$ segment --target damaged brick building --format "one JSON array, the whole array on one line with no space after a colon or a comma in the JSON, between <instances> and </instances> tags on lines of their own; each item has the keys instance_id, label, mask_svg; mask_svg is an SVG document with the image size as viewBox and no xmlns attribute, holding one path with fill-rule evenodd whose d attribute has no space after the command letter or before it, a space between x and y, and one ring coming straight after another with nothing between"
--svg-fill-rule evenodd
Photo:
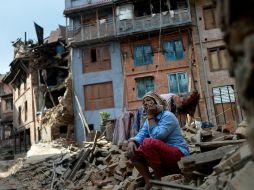
<instances>
[{"instance_id":1,"label":"damaged brick building","mask_svg":"<svg viewBox=\"0 0 254 190\"><path fill-rule=\"evenodd\" d=\"M14 59L10 65L10 71L2 81L13 86L13 111L14 145L15 152L20 151L18 152L26 151L30 145L42 140L43 141L50 141L57 137L63 136L67 138L72 138L72 122L73 114L72 110L71 81L69 74L69 53L64 42L65 42L65 27L60 26L57 30L52 32L48 38L44 39L44 42L35 44L30 40L24 42L19 39L13 44L14 48Z\"/></svg>"}]
</instances>

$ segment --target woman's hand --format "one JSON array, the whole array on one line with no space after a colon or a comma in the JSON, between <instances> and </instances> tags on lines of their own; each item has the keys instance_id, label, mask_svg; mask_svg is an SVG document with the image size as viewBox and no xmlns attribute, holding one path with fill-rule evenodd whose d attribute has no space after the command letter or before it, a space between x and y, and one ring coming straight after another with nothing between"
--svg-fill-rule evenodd
<instances>
[{"instance_id":1,"label":"woman's hand","mask_svg":"<svg viewBox=\"0 0 254 190\"><path fill-rule=\"evenodd\" d=\"M134 156L136 151L137 151L137 147L134 141L130 141L129 143L128 141L128 148L127 153L128 157L133 157Z\"/></svg>"}]
</instances>

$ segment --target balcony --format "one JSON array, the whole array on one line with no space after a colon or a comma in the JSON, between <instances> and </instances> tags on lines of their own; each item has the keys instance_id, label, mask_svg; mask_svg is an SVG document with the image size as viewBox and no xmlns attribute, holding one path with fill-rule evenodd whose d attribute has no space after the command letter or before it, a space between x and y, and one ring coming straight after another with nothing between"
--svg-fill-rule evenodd
<instances>
[{"instance_id":1,"label":"balcony","mask_svg":"<svg viewBox=\"0 0 254 190\"><path fill-rule=\"evenodd\" d=\"M64 14L70 14L74 12L76 12L89 8L94 7L98 7L103 6L108 4L112 4L114 2L111 0L65 0L65 7Z\"/></svg>"},{"instance_id":2,"label":"balcony","mask_svg":"<svg viewBox=\"0 0 254 190\"><path fill-rule=\"evenodd\" d=\"M86 42L95 40L102 39L110 38L115 36L115 31L113 22L107 22L100 24L94 23L96 24L85 25L81 25L73 27L67 27L67 33L69 41L76 42Z\"/></svg>"},{"instance_id":3,"label":"balcony","mask_svg":"<svg viewBox=\"0 0 254 190\"><path fill-rule=\"evenodd\" d=\"M114 19L110 19L103 22L99 21L95 23L91 24L87 24L71 26L67 26L67 34L69 42L79 43L83 42L88 43L99 40L110 39L114 37L119 37L127 35L130 35L134 33L139 33L158 30L161 28L163 29L168 28L172 28L181 26L191 24L191 15L189 9L181 9L175 10L170 12L168 11L152 15L139 17L135 17L132 19L117 19L116 24L114 24Z\"/></svg>"},{"instance_id":4,"label":"balcony","mask_svg":"<svg viewBox=\"0 0 254 190\"><path fill-rule=\"evenodd\" d=\"M116 24L117 35L119 36L134 33L149 31L158 30L161 28L166 28L179 26L189 24L191 23L191 17L190 10L188 9L181 9L179 10L174 10L173 12L169 12L159 13L152 16L152 15L140 17L135 17L134 19L118 20Z\"/></svg>"}]
</instances>

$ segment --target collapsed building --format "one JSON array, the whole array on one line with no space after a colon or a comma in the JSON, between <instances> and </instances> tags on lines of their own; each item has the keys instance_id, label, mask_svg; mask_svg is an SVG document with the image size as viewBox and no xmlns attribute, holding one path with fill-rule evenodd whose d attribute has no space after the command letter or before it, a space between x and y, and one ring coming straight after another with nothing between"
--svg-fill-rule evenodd
<instances>
[{"instance_id":1,"label":"collapsed building","mask_svg":"<svg viewBox=\"0 0 254 190\"><path fill-rule=\"evenodd\" d=\"M60 26L57 30L52 32L48 38L44 40L44 44L34 44L32 41L24 42L19 38L14 44L14 59L10 65L10 71L3 80L4 82L13 86L13 113L14 141L14 152L20 151L19 152L25 151L33 144L41 140L49 141L56 137L62 136L71 138L72 128L72 120L73 114L72 110L71 81L69 74L69 51L64 42L65 40L65 27Z\"/></svg>"}]
</instances>

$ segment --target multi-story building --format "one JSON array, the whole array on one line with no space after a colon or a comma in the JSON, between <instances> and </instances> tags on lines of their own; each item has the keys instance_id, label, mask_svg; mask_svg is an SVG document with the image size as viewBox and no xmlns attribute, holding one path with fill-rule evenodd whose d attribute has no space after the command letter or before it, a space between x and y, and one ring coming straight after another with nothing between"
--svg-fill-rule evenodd
<instances>
[{"instance_id":1,"label":"multi-story building","mask_svg":"<svg viewBox=\"0 0 254 190\"><path fill-rule=\"evenodd\" d=\"M68 28L68 40L72 47L72 70L74 86L74 93L79 99L89 124L98 129L100 120L99 115L100 110L111 112L111 118L114 119L125 109L130 110L134 110L141 105L141 98L148 90L155 90L160 93L166 93L170 92L177 93L187 92L195 88L194 83L195 66L191 62L191 18L189 0L169 1L147 1L141 0L135 1L107 0L103 1L91 0L65 0L66 4L64 13L67 18ZM75 124L77 131L81 131L81 120L76 113ZM78 132L78 135L84 135ZM81 136L77 139L83 139Z\"/></svg>"},{"instance_id":2,"label":"multi-story building","mask_svg":"<svg viewBox=\"0 0 254 190\"><path fill-rule=\"evenodd\" d=\"M23 55L18 55L19 52L14 52L16 53L14 59L10 65L10 72L6 75L4 79L3 79L5 83L12 85L13 89L13 124L15 140L14 147L15 152L21 152L27 150L31 144L35 143L38 138L38 134L36 128L36 106L35 108L36 103L34 98L35 92L33 87L37 81L37 77L32 77L32 75L29 71L30 67L29 57L27 53L28 49L24 46L26 51ZM18 40L17 43L24 45L23 42Z\"/></svg>"},{"instance_id":3,"label":"multi-story building","mask_svg":"<svg viewBox=\"0 0 254 190\"><path fill-rule=\"evenodd\" d=\"M227 54L223 38L223 34L219 28L212 0L195 0L193 3L193 21L194 25L193 30L194 47L196 55L196 60L199 66L199 72L201 80L201 86L200 90L202 96L201 100L202 110L208 110L203 112L203 118L219 125L226 123L233 120L238 122L243 119L243 114L238 102L238 94L234 79L229 77L229 74L227 69L228 61Z\"/></svg>"},{"instance_id":4,"label":"multi-story building","mask_svg":"<svg viewBox=\"0 0 254 190\"><path fill-rule=\"evenodd\" d=\"M0 75L0 147L2 146L6 146L11 147L11 146L13 142L13 127L12 123L13 117L13 105L12 88L11 86L6 84L2 82L2 80L5 75L1 74Z\"/></svg>"},{"instance_id":5,"label":"multi-story building","mask_svg":"<svg viewBox=\"0 0 254 190\"><path fill-rule=\"evenodd\" d=\"M64 15L68 18L68 39L72 46L72 51L71 55L72 59L72 67L73 87L75 118L76 137L79 142L85 139L85 133L80 115L81 115L80 111L84 112L84 115L90 128L98 129L100 126L100 112L105 111L110 113L112 120L121 114L123 107L123 73L121 61L120 43L116 40L115 13L113 1L109 0L97 1L99 0L75 0L66 0ZM81 110L78 109L80 104Z\"/></svg>"},{"instance_id":6,"label":"multi-story building","mask_svg":"<svg viewBox=\"0 0 254 190\"><path fill-rule=\"evenodd\" d=\"M146 92L154 90L161 94L170 93L176 94L198 90L201 95L199 107L196 117L204 121L210 121L221 125L231 120L238 119L241 112L238 108L236 92L234 82L229 76L225 69L226 65L225 51L221 31L217 28L212 3L204 0L154 0L150 1L140 0L133 1L129 0L66 0L64 13L67 18L68 32L68 40L72 48L72 70L74 82L74 90L86 115L88 122L98 128L99 124L99 113L102 109L113 113L113 118L119 114L122 107L128 110L134 110L141 105L141 99ZM76 123L77 131L81 131L81 120L76 115Z\"/></svg>"}]
</instances>

